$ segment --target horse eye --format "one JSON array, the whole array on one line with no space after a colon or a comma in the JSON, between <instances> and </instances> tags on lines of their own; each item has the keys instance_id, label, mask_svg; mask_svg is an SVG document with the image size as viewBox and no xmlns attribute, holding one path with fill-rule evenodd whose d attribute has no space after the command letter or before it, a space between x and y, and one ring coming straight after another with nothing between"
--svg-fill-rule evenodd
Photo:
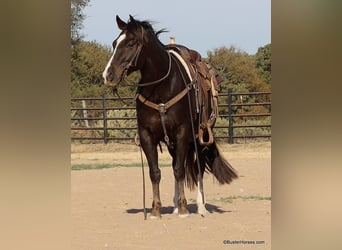
<instances>
[{"instance_id":1,"label":"horse eye","mask_svg":"<svg viewBox=\"0 0 342 250\"><path fill-rule=\"evenodd\" d=\"M127 47L131 48L135 45L135 41L133 39L131 42L130 40L127 44Z\"/></svg>"}]
</instances>

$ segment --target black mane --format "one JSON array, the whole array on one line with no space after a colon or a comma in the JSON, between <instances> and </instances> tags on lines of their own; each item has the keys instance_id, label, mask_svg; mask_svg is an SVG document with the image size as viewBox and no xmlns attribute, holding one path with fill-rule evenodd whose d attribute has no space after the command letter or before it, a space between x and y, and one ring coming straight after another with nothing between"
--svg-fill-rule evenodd
<instances>
[{"instance_id":1,"label":"black mane","mask_svg":"<svg viewBox=\"0 0 342 250\"><path fill-rule=\"evenodd\" d=\"M144 29L146 31L155 36L156 39L164 46L160 40L159 39L159 35L162 33L170 32L168 30L164 28L160 30L156 31L154 29L151 23L153 22L146 20L140 21L135 19L135 22L142 26ZM129 22L128 24L130 24Z\"/></svg>"}]
</instances>

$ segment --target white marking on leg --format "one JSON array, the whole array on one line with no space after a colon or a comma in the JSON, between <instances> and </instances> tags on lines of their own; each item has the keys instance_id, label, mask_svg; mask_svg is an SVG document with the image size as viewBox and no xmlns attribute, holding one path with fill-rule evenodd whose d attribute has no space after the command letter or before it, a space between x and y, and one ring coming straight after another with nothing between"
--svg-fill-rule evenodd
<instances>
[{"instance_id":1,"label":"white marking on leg","mask_svg":"<svg viewBox=\"0 0 342 250\"><path fill-rule=\"evenodd\" d=\"M207 213L209 213L208 212L205 207L204 193L203 190L203 178L200 173L199 175L198 173L198 185L197 202L197 213L203 215Z\"/></svg>"},{"instance_id":2,"label":"white marking on leg","mask_svg":"<svg viewBox=\"0 0 342 250\"><path fill-rule=\"evenodd\" d=\"M127 37L125 36L127 35L123 34L119 36L116 42L116 47L115 45L114 51L104 70L102 75L104 79L105 83L107 83L107 79L108 69L109 69L113 59L114 59L114 56L120 43Z\"/></svg>"},{"instance_id":3,"label":"white marking on leg","mask_svg":"<svg viewBox=\"0 0 342 250\"><path fill-rule=\"evenodd\" d=\"M148 217L152 220L159 220L162 218L160 217L151 215Z\"/></svg>"},{"instance_id":4,"label":"white marking on leg","mask_svg":"<svg viewBox=\"0 0 342 250\"><path fill-rule=\"evenodd\" d=\"M173 214L178 214L178 204L179 192L179 188L177 183L175 179L174 193L174 197L173 199L174 203L174 207Z\"/></svg>"}]
</instances>

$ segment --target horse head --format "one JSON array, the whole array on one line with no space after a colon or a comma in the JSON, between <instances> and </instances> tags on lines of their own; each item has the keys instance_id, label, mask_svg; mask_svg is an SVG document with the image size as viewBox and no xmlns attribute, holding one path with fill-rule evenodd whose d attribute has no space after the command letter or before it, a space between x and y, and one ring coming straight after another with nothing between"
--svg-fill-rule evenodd
<instances>
[{"instance_id":1,"label":"horse head","mask_svg":"<svg viewBox=\"0 0 342 250\"><path fill-rule=\"evenodd\" d=\"M140 55L144 44L144 29L141 25L139 21L136 21L130 14L130 19L128 23L124 22L117 14L116 19L117 25L121 32L117 38L114 41L112 45L113 47L113 53L103 72L102 76L103 76L105 85L115 87L129 74L135 70L137 70L142 63Z\"/></svg>"}]
</instances>

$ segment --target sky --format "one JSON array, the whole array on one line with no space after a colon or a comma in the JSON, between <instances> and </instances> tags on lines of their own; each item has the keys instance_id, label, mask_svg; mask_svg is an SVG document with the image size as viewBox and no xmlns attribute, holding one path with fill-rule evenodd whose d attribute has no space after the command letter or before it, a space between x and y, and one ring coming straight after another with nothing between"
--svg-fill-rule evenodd
<instances>
[{"instance_id":1,"label":"sky","mask_svg":"<svg viewBox=\"0 0 342 250\"><path fill-rule=\"evenodd\" d=\"M147 20L151 21L155 30L168 29L169 33L162 33L159 37L163 44L168 44L171 36L175 37L176 43L184 45L199 52L203 57L207 57L207 52L212 51L216 48L233 46L250 54L255 54L258 48L271 43L271 0L207 0L203 1L197 0L174 0L170 1L158 0L90 0L90 2L84 10L86 17L83 23L82 33L85 41L96 41L101 44L111 46L114 39L118 36L120 32L116 24L115 18L118 14L122 20L128 21L130 14L139 20Z\"/></svg>"}]
</instances>

